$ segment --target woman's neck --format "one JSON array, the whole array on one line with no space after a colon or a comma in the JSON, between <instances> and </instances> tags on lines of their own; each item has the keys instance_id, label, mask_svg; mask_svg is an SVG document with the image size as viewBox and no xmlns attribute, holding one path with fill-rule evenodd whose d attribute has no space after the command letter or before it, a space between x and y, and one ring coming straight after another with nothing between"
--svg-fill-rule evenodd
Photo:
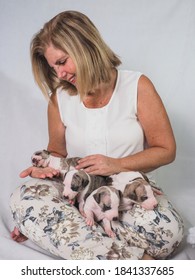
<instances>
[{"instance_id":1,"label":"woman's neck","mask_svg":"<svg viewBox=\"0 0 195 280\"><path fill-rule=\"evenodd\" d=\"M114 69L112 70L111 79L109 83L104 83L100 84L100 86L93 91L92 91L87 94L86 95L83 100L83 104L88 108L101 108L107 105L109 102L111 98L115 88L117 77L117 73L116 69Z\"/></svg>"}]
</instances>

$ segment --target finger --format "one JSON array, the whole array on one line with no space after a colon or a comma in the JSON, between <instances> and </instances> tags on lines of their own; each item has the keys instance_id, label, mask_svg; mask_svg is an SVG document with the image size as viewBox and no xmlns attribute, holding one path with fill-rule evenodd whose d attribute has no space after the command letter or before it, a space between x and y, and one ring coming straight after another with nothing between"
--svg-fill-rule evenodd
<instances>
[{"instance_id":1,"label":"finger","mask_svg":"<svg viewBox=\"0 0 195 280\"><path fill-rule=\"evenodd\" d=\"M55 176L59 176L60 172L59 171L52 168L50 169L45 173L43 173L47 175L45 176L51 178Z\"/></svg>"},{"instance_id":2,"label":"finger","mask_svg":"<svg viewBox=\"0 0 195 280\"><path fill-rule=\"evenodd\" d=\"M45 177L52 178L56 175L51 172L49 172L45 174L44 173Z\"/></svg>"},{"instance_id":3,"label":"finger","mask_svg":"<svg viewBox=\"0 0 195 280\"><path fill-rule=\"evenodd\" d=\"M55 176L59 174L59 171L56 170L52 168L39 168L35 169L33 172L32 170L31 176L35 178L39 178L44 179L47 177L49 178L53 178Z\"/></svg>"},{"instance_id":4,"label":"finger","mask_svg":"<svg viewBox=\"0 0 195 280\"><path fill-rule=\"evenodd\" d=\"M90 167L84 168L84 170L85 172L92 175L102 175L99 173L101 173L99 169L97 167L93 166L88 166Z\"/></svg>"},{"instance_id":5,"label":"finger","mask_svg":"<svg viewBox=\"0 0 195 280\"><path fill-rule=\"evenodd\" d=\"M59 176L60 175L60 171L59 170L55 170L55 168L52 172L54 176Z\"/></svg>"},{"instance_id":6,"label":"finger","mask_svg":"<svg viewBox=\"0 0 195 280\"><path fill-rule=\"evenodd\" d=\"M42 179L49 178L53 178L55 175L53 173L49 172L45 173L36 173L34 174L33 172L32 177L34 178L38 178Z\"/></svg>"},{"instance_id":7,"label":"finger","mask_svg":"<svg viewBox=\"0 0 195 280\"><path fill-rule=\"evenodd\" d=\"M33 178L37 178L44 179L47 177L46 174L42 173L40 174L32 175Z\"/></svg>"},{"instance_id":8,"label":"finger","mask_svg":"<svg viewBox=\"0 0 195 280\"><path fill-rule=\"evenodd\" d=\"M74 167L77 169L83 169L89 166L89 162L82 162L80 163L76 166Z\"/></svg>"},{"instance_id":9,"label":"finger","mask_svg":"<svg viewBox=\"0 0 195 280\"><path fill-rule=\"evenodd\" d=\"M32 166L22 171L19 175L21 178L24 178L30 175L31 175L33 168Z\"/></svg>"},{"instance_id":10,"label":"finger","mask_svg":"<svg viewBox=\"0 0 195 280\"><path fill-rule=\"evenodd\" d=\"M92 168L88 168L83 170L85 171L85 172L89 174L94 175L98 172L97 171L90 169Z\"/></svg>"},{"instance_id":11,"label":"finger","mask_svg":"<svg viewBox=\"0 0 195 280\"><path fill-rule=\"evenodd\" d=\"M83 163L87 161L88 161L94 157L92 156L87 156L78 160L78 163Z\"/></svg>"},{"instance_id":12,"label":"finger","mask_svg":"<svg viewBox=\"0 0 195 280\"><path fill-rule=\"evenodd\" d=\"M78 161L78 166L77 164L76 169L80 169L85 168L94 164L95 162L95 157L93 154L92 156L88 156L83 158Z\"/></svg>"},{"instance_id":13,"label":"finger","mask_svg":"<svg viewBox=\"0 0 195 280\"><path fill-rule=\"evenodd\" d=\"M41 168L35 168L37 169L33 169L30 175L31 177L36 178L45 179L46 178L46 174L43 172Z\"/></svg>"}]
</instances>

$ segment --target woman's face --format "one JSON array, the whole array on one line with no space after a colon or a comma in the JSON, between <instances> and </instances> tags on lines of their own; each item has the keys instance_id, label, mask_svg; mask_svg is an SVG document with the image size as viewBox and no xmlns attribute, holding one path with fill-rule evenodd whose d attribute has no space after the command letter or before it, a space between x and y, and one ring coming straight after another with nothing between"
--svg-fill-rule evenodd
<instances>
[{"instance_id":1,"label":"woman's face","mask_svg":"<svg viewBox=\"0 0 195 280\"><path fill-rule=\"evenodd\" d=\"M76 86L76 69L75 65L72 60L68 54L56 48L52 45L51 45L49 46L48 46L44 54L45 57L50 67L54 69L59 79L61 79L67 81L75 86Z\"/></svg>"}]
</instances>

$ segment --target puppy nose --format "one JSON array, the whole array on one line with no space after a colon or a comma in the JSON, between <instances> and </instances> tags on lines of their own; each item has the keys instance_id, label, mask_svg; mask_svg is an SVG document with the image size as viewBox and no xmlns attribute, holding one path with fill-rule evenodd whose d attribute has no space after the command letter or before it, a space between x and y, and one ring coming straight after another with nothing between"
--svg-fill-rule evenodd
<instances>
[{"instance_id":1,"label":"puppy nose","mask_svg":"<svg viewBox=\"0 0 195 280\"><path fill-rule=\"evenodd\" d=\"M118 221L118 217L113 217L113 221Z\"/></svg>"},{"instance_id":2,"label":"puppy nose","mask_svg":"<svg viewBox=\"0 0 195 280\"><path fill-rule=\"evenodd\" d=\"M66 199L69 199L69 197L64 195L65 200Z\"/></svg>"}]
</instances>

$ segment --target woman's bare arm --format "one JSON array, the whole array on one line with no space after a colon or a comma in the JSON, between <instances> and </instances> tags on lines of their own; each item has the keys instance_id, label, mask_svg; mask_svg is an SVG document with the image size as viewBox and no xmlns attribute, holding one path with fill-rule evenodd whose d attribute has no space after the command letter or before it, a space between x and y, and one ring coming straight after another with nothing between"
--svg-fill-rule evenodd
<instances>
[{"instance_id":1,"label":"woman's bare arm","mask_svg":"<svg viewBox=\"0 0 195 280\"><path fill-rule=\"evenodd\" d=\"M170 122L166 111L161 99L151 81L145 76L141 76L138 86L138 119L144 131L145 136L148 148L141 152L131 156L121 159L121 170L141 170L146 172L151 171L161 166L171 163L175 159L176 153L176 144L174 136Z\"/></svg>"},{"instance_id":2,"label":"woman's bare arm","mask_svg":"<svg viewBox=\"0 0 195 280\"><path fill-rule=\"evenodd\" d=\"M67 155L66 149L65 132L65 127L61 120L57 101L57 97L56 94L53 94L49 102L48 107L48 125L49 141L47 149L55 156L66 157Z\"/></svg>"},{"instance_id":3,"label":"woman's bare arm","mask_svg":"<svg viewBox=\"0 0 195 280\"><path fill-rule=\"evenodd\" d=\"M143 129L148 147L145 150L129 156L118 159L109 157L102 155L91 155L81 159L77 168L79 169L84 168L89 174L109 175L124 171L138 171L148 172L172 162L175 158L176 152L176 145L175 140L169 119L164 106L152 82L146 76L141 76L138 83L138 108L137 117Z\"/></svg>"},{"instance_id":4,"label":"woman's bare arm","mask_svg":"<svg viewBox=\"0 0 195 280\"><path fill-rule=\"evenodd\" d=\"M67 153L66 152L65 131L65 128L61 120L58 107L56 95L52 94L50 102L49 100L48 109L48 123L49 141L48 148L47 146L48 151L50 151L52 155L60 157L66 157ZM34 178L41 178L43 179L47 177L52 178L53 176L57 176L59 175L59 171L54 169L54 168L49 167L41 168L33 166L32 166L20 172L20 177L23 178L29 176L33 177Z\"/></svg>"}]
</instances>

